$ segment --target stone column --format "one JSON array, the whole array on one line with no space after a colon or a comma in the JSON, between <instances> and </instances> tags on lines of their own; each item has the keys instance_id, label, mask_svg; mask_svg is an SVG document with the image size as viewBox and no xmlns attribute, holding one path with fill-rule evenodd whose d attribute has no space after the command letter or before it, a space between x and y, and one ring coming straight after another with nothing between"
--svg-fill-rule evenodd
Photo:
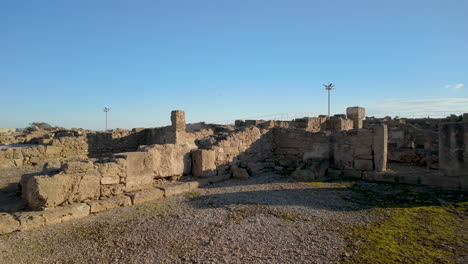
<instances>
[{"instance_id":1,"label":"stone column","mask_svg":"<svg viewBox=\"0 0 468 264\"><path fill-rule=\"evenodd\" d=\"M195 150L191 152L192 162L192 175L199 178L213 176L217 174L217 169L215 164L216 158L216 154L214 150L197 149L199 150Z\"/></svg>"},{"instance_id":2,"label":"stone column","mask_svg":"<svg viewBox=\"0 0 468 264\"><path fill-rule=\"evenodd\" d=\"M462 121L466 123L468 123L468 113L464 113L463 116L463 117Z\"/></svg>"},{"instance_id":3,"label":"stone column","mask_svg":"<svg viewBox=\"0 0 468 264\"><path fill-rule=\"evenodd\" d=\"M347 110L347 118L353 120L353 128L355 129L359 129L363 127L363 122L362 120L365 116L365 108L361 107L348 107Z\"/></svg>"},{"instance_id":4,"label":"stone column","mask_svg":"<svg viewBox=\"0 0 468 264\"><path fill-rule=\"evenodd\" d=\"M444 123L439 125L439 166L441 171L447 176L461 176L468 179L468 122L452 122L450 123Z\"/></svg>"},{"instance_id":5,"label":"stone column","mask_svg":"<svg viewBox=\"0 0 468 264\"><path fill-rule=\"evenodd\" d=\"M185 112L180 110L175 110L171 112L171 117L172 127L173 131L178 132L185 132L186 128L185 117Z\"/></svg>"},{"instance_id":6,"label":"stone column","mask_svg":"<svg viewBox=\"0 0 468 264\"><path fill-rule=\"evenodd\" d=\"M385 124L377 124L373 129L373 142L374 158L374 162L375 170L381 172L382 172L386 171L387 159L388 132L387 125Z\"/></svg>"}]
</instances>

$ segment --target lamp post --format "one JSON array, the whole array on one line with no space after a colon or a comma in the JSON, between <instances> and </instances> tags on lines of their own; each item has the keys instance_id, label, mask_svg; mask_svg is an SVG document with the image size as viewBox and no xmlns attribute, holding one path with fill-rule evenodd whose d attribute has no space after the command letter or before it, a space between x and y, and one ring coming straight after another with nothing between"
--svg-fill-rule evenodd
<instances>
[{"instance_id":1,"label":"lamp post","mask_svg":"<svg viewBox=\"0 0 468 264\"><path fill-rule=\"evenodd\" d=\"M110 108L106 107L102 110L105 112L106 119L105 123L105 127L106 131L108 130L108 126L107 125L108 122L107 119L108 121L107 117L108 113L110 110Z\"/></svg>"},{"instance_id":2,"label":"lamp post","mask_svg":"<svg viewBox=\"0 0 468 264\"><path fill-rule=\"evenodd\" d=\"M334 89L334 85L331 83L327 84L325 84L323 85L328 92L328 116L330 116L330 91Z\"/></svg>"}]
</instances>

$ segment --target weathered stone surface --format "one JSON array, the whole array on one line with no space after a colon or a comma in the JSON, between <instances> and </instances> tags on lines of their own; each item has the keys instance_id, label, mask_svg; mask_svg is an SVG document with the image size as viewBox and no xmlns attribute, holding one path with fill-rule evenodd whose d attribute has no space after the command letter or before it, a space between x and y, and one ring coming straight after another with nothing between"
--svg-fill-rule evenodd
<instances>
[{"instance_id":1,"label":"weathered stone surface","mask_svg":"<svg viewBox=\"0 0 468 264\"><path fill-rule=\"evenodd\" d=\"M153 173L153 158L152 153L144 152L128 152L124 153L115 154L116 158L117 157L125 160L126 166L125 179L125 183L127 191L134 191L143 189L151 187L154 178Z\"/></svg>"},{"instance_id":2,"label":"weathered stone surface","mask_svg":"<svg viewBox=\"0 0 468 264\"><path fill-rule=\"evenodd\" d=\"M344 169L343 172L343 176L346 177L357 178L361 178L362 176L362 171L358 170L350 169Z\"/></svg>"},{"instance_id":3,"label":"weathered stone surface","mask_svg":"<svg viewBox=\"0 0 468 264\"><path fill-rule=\"evenodd\" d=\"M58 174L51 176L47 175L35 176L29 178L22 182L22 186L23 198L29 207L35 209L59 206L65 202L79 202L91 199L97 199L100 195L100 179L97 173L84 174L83 172L78 174Z\"/></svg>"},{"instance_id":4,"label":"weathered stone surface","mask_svg":"<svg viewBox=\"0 0 468 264\"><path fill-rule=\"evenodd\" d=\"M164 191L158 188L152 188L154 189L149 189L133 193L128 194L128 195L132 200L133 205L144 203L149 201L158 200L164 198Z\"/></svg>"},{"instance_id":5,"label":"weathered stone surface","mask_svg":"<svg viewBox=\"0 0 468 264\"><path fill-rule=\"evenodd\" d=\"M196 181L198 184L197 188L198 187L203 187L208 185L217 183L228 180L231 178L231 174L217 174L219 175L205 178L197 179Z\"/></svg>"},{"instance_id":6,"label":"weathered stone surface","mask_svg":"<svg viewBox=\"0 0 468 264\"><path fill-rule=\"evenodd\" d=\"M385 124L378 124L380 125L376 125L373 129L374 133L373 138L374 160L375 170L381 172L387 171L386 170L387 163L388 145L388 132L387 125Z\"/></svg>"},{"instance_id":7,"label":"weathered stone surface","mask_svg":"<svg viewBox=\"0 0 468 264\"><path fill-rule=\"evenodd\" d=\"M191 157L190 152L198 147L193 143L191 144L172 144L152 145L144 148L142 151L147 151L151 156L151 161L148 165L151 170L153 177L160 178L160 177L177 176L186 175L190 174L191 170Z\"/></svg>"},{"instance_id":8,"label":"weathered stone surface","mask_svg":"<svg viewBox=\"0 0 468 264\"><path fill-rule=\"evenodd\" d=\"M67 174L85 173L90 171L94 171L94 166L92 162L88 161L71 161L73 162L68 162L62 165L62 171Z\"/></svg>"},{"instance_id":9,"label":"weathered stone surface","mask_svg":"<svg viewBox=\"0 0 468 264\"><path fill-rule=\"evenodd\" d=\"M373 161L371 160L364 160L358 159L354 161L354 168L357 170L365 171L369 171L373 170Z\"/></svg>"},{"instance_id":10,"label":"weathered stone surface","mask_svg":"<svg viewBox=\"0 0 468 264\"><path fill-rule=\"evenodd\" d=\"M439 165L441 172L448 176L453 176L468 177L468 122L454 122L452 123L444 123L439 126Z\"/></svg>"},{"instance_id":11,"label":"weathered stone surface","mask_svg":"<svg viewBox=\"0 0 468 264\"><path fill-rule=\"evenodd\" d=\"M100 181L101 184L106 185L118 184L120 182L120 178L117 174L116 176L108 177L102 177Z\"/></svg>"},{"instance_id":12,"label":"weathered stone surface","mask_svg":"<svg viewBox=\"0 0 468 264\"><path fill-rule=\"evenodd\" d=\"M57 169L61 167L62 166L60 161L58 160L49 160L49 161L45 163L43 168L46 169Z\"/></svg>"},{"instance_id":13,"label":"weathered stone surface","mask_svg":"<svg viewBox=\"0 0 468 264\"><path fill-rule=\"evenodd\" d=\"M194 186L191 183L187 182L175 182L177 183L172 183L161 185L157 185L156 187L164 191L164 196L167 197L173 196L179 194L191 191L193 191Z\"/></svg>"},{"instance_id":14,"label":"weathered stone surface","mask_svg":"<svg viewBox=\"0 0 468 264\"><path fill-rule=\"evenodd\" d=\"M309 181L314 180L317 178L313 170L305 169L295 170L291 175L291 177L297 180L302 181Z\"/></svg>"},{"instance_id":15,"label":"weathered stone surface","mask_svg":"<svg viewBox=\"0 0 468 264\"><path fill-rule=\"evenodd\" d=\"M343 172L340 170L335 169L331 168L328 168L327 171L327 176L331 178L339 178L343 176Z\"/></svg>"},{"instance_id":16,"label":"weathered stone surface","mask_svg":"<svg viewBox=\"0 0 468 264\"><path fill-rule=\"evenodd\" d=\"M43 216L45 220L45 225L55 224L85 217L89 215L90 211L90 206L84 203L77 203L79 204L74 204L67 206L50 209L43 211Z\"/></svg>"},{"instance_id":17,"label":"weathered stone surface","mask_svg":"<svg viewBox=\"0 0 468 264\"><path fill-rule=\"evenodd\" d=\"M62 150L62 147L54 146L46 146L45 154L48 155L52 156L55 155L59 155Z\"/></svg>"},{"instance_id":18,"label":"weathered stone surface","mask_svg":"<svg viewBox=\"0 0 468 264\"><path fill-rule=\"evenodd\" d=\"M197 149L199 150L192 151L192 172L193 176L198 177L207 177L216 175L217 171L217 168L215 163L216 159L215 151L213 150Z\"/></svg>"},{"instance_id":19,"label":"weathered stone surface","mask_svg":"<svg viewBox=\"0 0 468 264\"><path fill-rule=\"evenodd\" d=\"M177 132L181 131L185 132L186 128L185 117L185 113L184 111L176 110L171 112L171 115L172 129Z\"/></svg>"},{"instance_id":20,"label":"weathered stone surface","mask_svg":"<svg viewBox=\"0 0 468 264\"><path fill-rule=\"evenodd\" d=\"M357 107L348 107L346 110L348 119L363 119L365 116L365 108L356 106Z\"/></svg>"},{"instance_id":21,"label":"weathered stone surface","mask_svg":"<svg viewBox=\"0 0 468 264\"><path fill-rule=\"evenodd\" d=\"M353 128L355 129L359 129L363 127L363 122L362 120L365 116L365 109L361 107L348 107L347 110L347 117L353 121Z\"/></svg>"},{"instance_id":22,"label":"weathered stone surface","mask_svg":"<svg viewBox=\"0 0 468 264\"><path fill-rule=\"evenodd\" d=\"M119 207L127 206L132 204L131 198L127 196L123 195L121 196L115 196L107 199L90 201L88 204L90 207L90 213L94 213L108 210Z\"/></svg>"},{"instance_id":23,"label":"weathered stone surface","mask_svg":"<svg viewBox=\"0 0 468 264\"><path fill-rule=\"evenodd\" d=\"M249 178L249 175L246 169L237 167L238 166L232 165L231 168L233 178L238 179L245 180Z\"/></svg>"},{"instance_id":24,"label":"weathered stone surface","mask_svg":"<svg viewBox=\"0 0 468 264\"><path fill-rule=\"evenodd\" d=\"M20 225L19 230L21 231L25 231L33 229L40 227L45 226L45 219L42 211L33 211L29 212L24 212L16 213L15 215L19 221Z\"/></svg>"},{"instance_id":25,"label":"weathered stone surface","mask_svg":"<svg viewBox=\"0 0 468 264\"><path fill-rule=\"evenodd\" d=\"M18 220L17 220L11 215L7 213L0 213L0 235L10 233L15 231L19 229L20 224Z\"/></svg>"}]
</instances>

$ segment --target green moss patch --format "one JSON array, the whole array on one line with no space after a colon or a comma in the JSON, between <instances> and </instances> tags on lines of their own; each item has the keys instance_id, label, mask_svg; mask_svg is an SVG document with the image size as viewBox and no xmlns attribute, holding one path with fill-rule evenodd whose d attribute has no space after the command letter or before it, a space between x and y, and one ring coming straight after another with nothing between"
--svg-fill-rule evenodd
<instances>
[{"instance_id":1,"label":"green moss patch","mask_svg":"<svg viewBox=\"0 0 468 264\"><path fill-rule=\"evenodd\" d=\"M454 212L455 208L435 206L425 207L377 209L385 217L371 225L356 226L345 235L349 245L347 249L349 257L343 262L348 263L455 263L457 256L468 254L467 247L468 238L467 231L464 227L465 217Z\"/></svg>"}]
</instances>

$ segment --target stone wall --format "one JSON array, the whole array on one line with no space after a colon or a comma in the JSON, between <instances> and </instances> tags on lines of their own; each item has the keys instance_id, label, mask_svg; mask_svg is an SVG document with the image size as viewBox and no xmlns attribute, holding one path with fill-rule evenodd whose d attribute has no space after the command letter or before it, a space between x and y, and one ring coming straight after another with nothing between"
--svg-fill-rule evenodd
<instances>
[{"instance_id":1,"label":"stone wall","mask_svg":"<svg viewBox=\"0 0 468 264\"><path fill-rule=\"evenodd\" d=\"M333 168L341 171L350 176L360 177L363 171L372 171L374 170L385 171L387 149L386 147L387 127L382 125L369 129L347 130L331 132L309 132L302 129L284 128L278 128L274 129L275 155L277 159L281 160L283 164L292 164L300 169L304 167L305 162L308 168L318 167L327 168Z\"/></svg>"},{"instance_id":2,"label":"stone wall","mask_svg":"<svg viewBox=\"0 0 468 264\"><path fill-rule=\"evenodd\" d=\"M25 175L21 181L23 197L30 208L36 209L54 207L64 204L80 202L119 195L126 193L149 188L154 184L154 180L161 178L186 175L191 172L191 165L190 152L196 148L196 144L164 144L158 145L144 146L135 152L128 152L117 154L110 158L103 159L93 162L88 160L68 162L63 165L59 172L51 175Z\"/></svg>"},{"instance_id":3,"label":"stone wall","mask_svg":"<svg viewBox=\"0 0 468 264\"><path fill-rule=\"evenodd\" d=\"M439 147L440 161L440 169L446 178L447 181L457 178L462 189L468 190L468 122L453 122L451 123L444 123L440 125L440 143Z\"/></svg>"}]
</instances>

